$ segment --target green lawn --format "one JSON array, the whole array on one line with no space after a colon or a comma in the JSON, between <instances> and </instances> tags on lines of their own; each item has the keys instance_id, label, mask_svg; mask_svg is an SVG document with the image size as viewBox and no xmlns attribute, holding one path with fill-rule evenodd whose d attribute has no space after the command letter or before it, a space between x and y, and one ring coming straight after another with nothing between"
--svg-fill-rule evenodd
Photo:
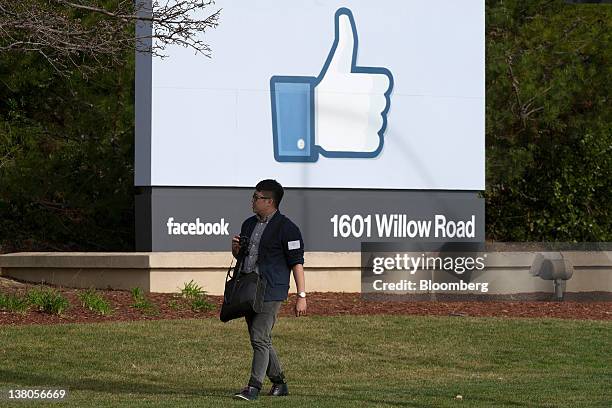
<instances>
[{"instance_id":1,"label":"green lawn","mask_svg":"<svg viewBox=\"0 0 612 408\"><path fill-rule=\"evenodd\" d=\"M280 318L274 330L274 340L287 374L291 397L276 399L265 396L253 404L260 406L320 407L364 407L377 406L400 407L612 407L612 322L519 319L364 316L333 317ZM234 401L229 397L248 380L251 353L245 325L241 320L225 324L214 319L43 326L0 327L0 389L47 387L69 388L69 399L63 403L18 403L0 400L1 406L148 407L220 407L249 405L244 401ZM457 394L463 395L463 400L454 399Z\"/></svg>"}]
</instances>

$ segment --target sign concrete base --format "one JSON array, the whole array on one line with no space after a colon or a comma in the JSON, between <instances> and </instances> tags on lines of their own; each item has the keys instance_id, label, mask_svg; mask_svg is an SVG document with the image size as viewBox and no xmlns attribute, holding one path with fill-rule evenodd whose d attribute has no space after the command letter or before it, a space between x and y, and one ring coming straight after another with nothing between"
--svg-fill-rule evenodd
<instances>
[{"instance_id":1,"label":"sign concrete base","mask_svg":"<svg viewBox=\"0 0 612 408\"><path fill-rule=\"evenodd\" d=\"M0 275L32 283L44 283L67 287L129 290L137 286L148 292L168 293L179 292L183 285L192 280L202 287L209 295L222 295L227 270L234 259L229 252L145 252L123 253L79 253L24 252L0 255ZM479 276L478 280L491 282L490 295L506 295L542 292L553 294L553 281L546 281L531 275L530 269L537 252L488 252L487 269ZM360 252L307 252L305 256L305 270L308 292L361 292ZM585 251L570 251L562 253L574 266L574 276L567 282L566 293L596 292L612 292L612 251L589 252ZM295 292L293 278L291 291Z\"/></svg>"}]
</instances>

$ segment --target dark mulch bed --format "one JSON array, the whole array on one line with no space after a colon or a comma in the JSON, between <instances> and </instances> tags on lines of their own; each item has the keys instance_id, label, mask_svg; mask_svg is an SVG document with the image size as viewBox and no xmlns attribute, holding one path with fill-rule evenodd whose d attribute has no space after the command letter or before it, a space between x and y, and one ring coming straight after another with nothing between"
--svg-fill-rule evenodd
<instances>
[{"instance_id":1,"label":"dark mulch bed","mask_svg":"<svg viewBox=\"0 0 612 408\"><path fill-rule=\"evenodd\" d=\"M433 301L423 299L403 301L392 300L372 301L366 300L358 293L308 293L308 316L371 315L410 315L433 316L453 316L464 317L471 316L549 318L602 320L612 320L612 302L591 300L589 296L561 302L529 300L499 300L483 301L448 299ZM218 296L208 296L207 300L216 306L214 310L203 312L192 311L187 301L176 294L147 293L146 298L156 305L157 313L145 312L133 307L134 301L129 291L107 290L98 291L112 304L113 313L105 317L83 308L77 296L81 289L56 288L70 301L71 307L61 316L51 315L35 311L29 311L24 314L0 311L0 325L54 324L61 323L146 320L197 318L217 318L222 298ZM4 293L13 292L25 293L32 285L2 279L0 283L0 291ZM292 316L295 299L294 294L283 306L280 313L281 316ZM178 310L170 306L172 302L181 306Z\"/></svg>"}]
</instances>

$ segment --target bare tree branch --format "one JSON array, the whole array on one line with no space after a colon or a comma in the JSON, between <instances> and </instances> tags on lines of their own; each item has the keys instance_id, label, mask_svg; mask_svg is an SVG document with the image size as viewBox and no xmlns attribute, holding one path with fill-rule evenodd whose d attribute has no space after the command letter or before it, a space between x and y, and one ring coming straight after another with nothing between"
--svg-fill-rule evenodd
<instances>
[{"instance_id":1,"label":"bare tree branch","mask_svg":"<svg viewBox=\"0 0 612 408\"><path fill-rule=\"evenodd\" d=\"M544 109L543 105L536 108L532 108L533 103L539 98L549 92L552 88L552 85L546 88L532 97L526 102L522 102L520 94L521 93L519 85L520 85L518 78L515 76L513 68L513 55L507 55L508 70L516 100L516 107L518 112L516 112L521 121L524 129L527 125L527 121L531 115ZM513 113L516 109L512 109Z\"/></svg>"},{"instance_id":2,"label":"bare tree branch","mask_svg":"<svg viewBox=\"0 0 612 408\"><path fill-rule=\"evenodd\" d=\"M85 74L109 67L121 62L126 52L136 49L141 52L148 52L156 56L163 57L168 46L179 46L192 49L195 53L210 57L212 50L202 37L207 30L217 27L221 9L208 12L214 5L214 0L168 0L148 2L144 0L117 0L113 2L98 0L0 0L0 53L15 52L38 53L59 73L68 74L75 68ZM143 24L151 30L135 30L137 24Z\"/></svg>"}]
</instances>

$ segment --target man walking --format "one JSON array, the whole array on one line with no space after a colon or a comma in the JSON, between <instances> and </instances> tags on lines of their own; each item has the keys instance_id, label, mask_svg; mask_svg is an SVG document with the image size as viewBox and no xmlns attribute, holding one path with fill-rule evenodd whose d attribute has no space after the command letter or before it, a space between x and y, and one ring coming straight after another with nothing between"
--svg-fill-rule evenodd
<instances>
[{"instance_id":1,"label":"man walking","mask_svg":"<svg viewBox=\"0 0 612 408\"><path fill-rule=\"evenodd\" d=\"M298 296L295 306L295 316L302 316L307 310L303 264L304 245L299 228L278 210L284 193L283 187L276 181L268 179L257 183L252 199L252 208L255 215L247 219L242 225L240 235L249 237L248 252L242 264L241 273L259 273L267 282L262 312L245 317L253 350L251 374L248 384L241 392L235 394L236 398L247 400L257 400L265 375L272 381L272 387L268 394L274 396L288 396L288 389L279 359L271 341L271 333L281 304L288 296L290 276L292 270L297 289ZM239 235L232 238L232 253L236 257L240 250Z\"/></svg>"}]
</instances>

